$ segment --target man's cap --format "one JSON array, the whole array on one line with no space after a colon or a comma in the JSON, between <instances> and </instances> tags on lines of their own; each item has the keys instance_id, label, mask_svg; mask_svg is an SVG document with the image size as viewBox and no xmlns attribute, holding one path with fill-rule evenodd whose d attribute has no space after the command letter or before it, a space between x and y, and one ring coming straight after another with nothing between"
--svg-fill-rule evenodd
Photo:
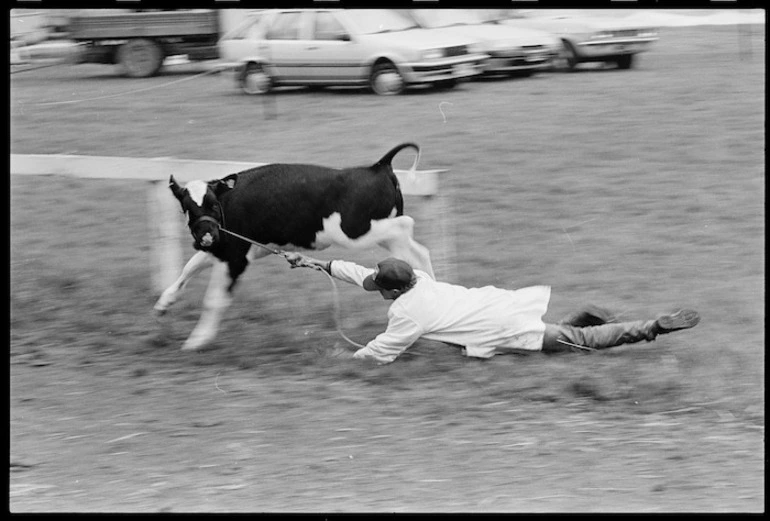
<instances>
[{"instance_id":1,"label":"man's cap","mask_svg":"<svg viewBox=\"0 0 770 521\"><path fill-rule=\"evenodd\" d=\"M388 290L399 289L404 289L410 285L415 275L413 270L409 264L402 260L391 257L379 262L375 271L364 279L363 286L367 291L376 291L382 289Z\"/></svg>"}]
</instances>

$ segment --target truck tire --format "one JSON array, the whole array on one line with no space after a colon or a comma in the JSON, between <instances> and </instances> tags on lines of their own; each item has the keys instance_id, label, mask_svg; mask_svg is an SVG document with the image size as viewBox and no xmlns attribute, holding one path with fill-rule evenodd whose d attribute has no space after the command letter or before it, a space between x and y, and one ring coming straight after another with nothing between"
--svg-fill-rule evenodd
<instances>
[{"instance_id":1,"label":"truck tire","mask_svg":"<svg viewBox=\"0 0 770 521\"><path fill-rule=\"evenodd\" d=\"M118 52L118 62L122 67L127 76L137 78L154 76L158 73L162 65L164 57L162 49L155 41L148 39L141 38L139 39L133 39L119 47Z\"/></svg>"}]
</instances>

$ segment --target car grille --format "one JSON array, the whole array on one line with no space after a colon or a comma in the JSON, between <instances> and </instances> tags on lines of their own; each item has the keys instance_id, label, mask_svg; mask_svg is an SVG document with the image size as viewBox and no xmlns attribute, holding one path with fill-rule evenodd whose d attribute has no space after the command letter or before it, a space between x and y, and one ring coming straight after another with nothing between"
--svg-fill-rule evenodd
<instances>
[{"instance_id":1,"label":"car grille","mask_svg":"<svg viewBox=\"0 0 770 521\"><path fill-rule=\"evenodd\" d=\"M525 46L522 48L526 56L528 61L544 61L549 58L549 54L548 50L545 46L541 45L533 45L531 46Z\"/></svg>"},{"instance_id":2,"label":"car grille","mask_svg":"<svg viewBox=\"0 0 770 521\"><path fill-rule=\"evenodd\" d=\"M463 45L459 46L454 46L445 48L445 56L447 57L460 56L468 54L467 46Z\"/></svg>"},{"instance_id":3,"label":"car grille","mask_svg":"<svg viewBox=\"0 0 770 521\"><path fill-rule=\"evenodd\" d=\"M634 37L638 36L638 31L633 29L631 30L620 30L608 31L608 36L611 37L617 38Z\"/></svg>"},{"instance_id":4,"label":"car grille","mask_svg":"<svg viewBox=\"0 0 770 521\"><path fill-rule=\"evenodd\" d=\"M488 50L487 53L494 57L504 58L511 57L518 58L522 60L538 58L546 59L549 55L548 49L542 45L529 45L516 48L501 50Z\"/></svg>"}]
</instances>

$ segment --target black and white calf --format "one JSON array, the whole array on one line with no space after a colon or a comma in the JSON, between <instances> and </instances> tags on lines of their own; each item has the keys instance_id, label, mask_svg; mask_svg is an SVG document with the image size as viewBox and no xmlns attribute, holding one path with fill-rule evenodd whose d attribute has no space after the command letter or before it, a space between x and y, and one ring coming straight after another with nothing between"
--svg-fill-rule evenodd
<instances>
[{"instance_id":1,"label":"black and white calf","mask_svg":"<svg viewBox=\"0 0 770 521\"><path fill-rule=\"evenodd\" d=\"M173 304L188 281L201 270L211 266L212 274L204 299L204 308L198 323L181 349L197 350L214 339L223 313L229 307L236 282L250 261L269 255L268 251L221 231L228 230L268 246L288 250L319 250L334 244L349 248L369 248L377 244L387 250L391 256L403 259L413 266L433 275L428 249L413 240L414 219L403 214L403 199L398 180L390 164L394 156L404 148L415 148L417 155L412 170L416 168L420 148L412 143L404 143L394 148L372 166L339 169L303 164L272 164L247 170L213 181L190 181L182 189L171 176L170 188L185 212L197 252L187 263L178 279L164 291L154 308L162 314Z\"/></svg>"}]
</instances>

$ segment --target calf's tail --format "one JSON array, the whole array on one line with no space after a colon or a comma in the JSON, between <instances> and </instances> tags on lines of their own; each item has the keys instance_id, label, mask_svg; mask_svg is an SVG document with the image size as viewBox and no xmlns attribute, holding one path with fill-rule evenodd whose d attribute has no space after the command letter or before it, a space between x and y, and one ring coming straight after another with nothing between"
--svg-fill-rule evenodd
<instances>
[{"instance_id":1,"label":"calf's tail","mask_svg":"<svg viewBox=\"0 0 770 521\"><path fill-rule=\"evenodd\" d=\"M388 151L374 166L375 168L379 166L390 166L393 159L399 152L405 148L413 148L416 152L416 156L413 164L409 171L411 172L415 172L419 161L421 152L419 146L414 143L403 143Z\"/></svg>"},{"instance_id":2,"label":"calf's tail","mask_svg":"<svg viewBox=\"0 0 770 521\"><path fill-rule=\"evenodd\" d=\"M418 165L421 153L420 147L414 143L403 143L388 151L372 168L377 171L383 167L387 167L388 173L397 191L396 202L397 215L403 215L403 196L401 192L400 185L397 177L393 172L391 163L394 157L402 150L406 148L413 148L416 152L415 159L411 167L408 171L410 178L413 179Z\"/></svg>"}]
</instances>

